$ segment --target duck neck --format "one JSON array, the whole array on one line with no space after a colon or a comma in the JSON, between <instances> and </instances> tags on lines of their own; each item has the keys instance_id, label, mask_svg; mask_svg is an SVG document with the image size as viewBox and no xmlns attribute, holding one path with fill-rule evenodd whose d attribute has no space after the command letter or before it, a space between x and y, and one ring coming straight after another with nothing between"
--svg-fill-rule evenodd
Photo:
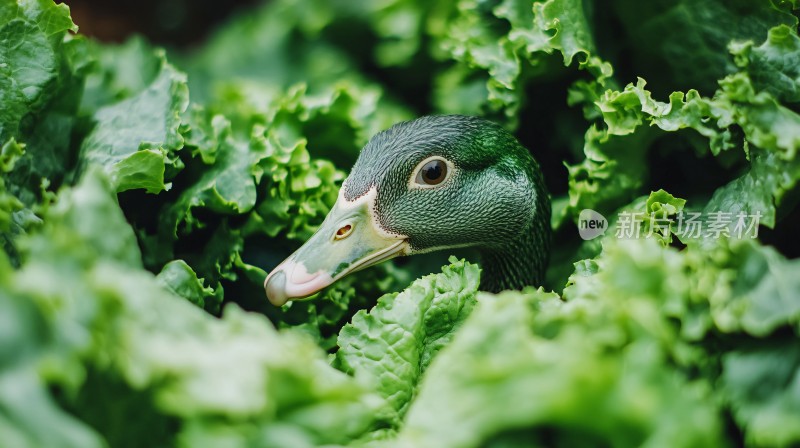
<instances>
[{"instance_id":1,"label":"duck neck","mask_svg":"<svg viewBox=\"0 0 800 448\"><path fill-rule=\"evenodd\" d=\"M542 286L549 258L551 238L550 213L550 202L546 195L539 195L543 197L537 202L537 215L520 234L518 238L498 248L488 248L481 250L482 266L483 270L480 289L494 293L508 289L519 290L526 286Z\"/></svg>"}]
</instances>

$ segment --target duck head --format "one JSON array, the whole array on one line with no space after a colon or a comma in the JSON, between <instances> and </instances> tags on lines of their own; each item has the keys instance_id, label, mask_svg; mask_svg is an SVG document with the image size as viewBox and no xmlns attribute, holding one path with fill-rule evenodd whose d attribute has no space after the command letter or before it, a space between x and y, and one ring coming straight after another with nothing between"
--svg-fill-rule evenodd
<instances>
[{"instance_id":1,"label":"duck head","mask_svg":"<svg viewBox=\"0 0 800 448\"><path fill-rule=\"evenodd\" d=\"M376 135L366 144L340 190L337 201L316 233L301 247L272 271L265 280L266 295L272 304L280 306L290 300L309 296L349 274L395 257L461 247L478 247L487 263L496 266L484 266L483 289L495 290L516 287L515 283L533 283L540 280L549 245L550 206L538 166L528 151L510 134L498 125L480 118L453 115L449 116L429 116L398 124ZM533 253L534 260L518 259L527 250ZM526 262L529 266L502 266ZM548 233L537 237L536 232Z\"/></svg>"}]
</instances>

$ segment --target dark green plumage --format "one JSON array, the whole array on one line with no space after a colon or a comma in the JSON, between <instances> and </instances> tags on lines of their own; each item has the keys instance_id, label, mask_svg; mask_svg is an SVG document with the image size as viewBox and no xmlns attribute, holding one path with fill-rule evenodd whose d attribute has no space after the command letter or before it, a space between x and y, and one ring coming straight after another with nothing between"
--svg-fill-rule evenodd
<instances>
[{"instance_id":1,"label":"dark green plumage","mask_svg":"<svg viewBox=\"0 0 800 448\"><path fill-rule=\"evenodd\" d=\"M481 289L494 292L541 284L549 257L551 206L540 168L527 149L502 127L481 118L456 115L424 117L398 124L374 136L363 149L344 184L338 201L317 233L300 249L271 273L265 284L269 299L278 305L301 294L312 293L346 274L395 256L414 254L459 247L475 247L481 252L483 271ZM431 174L440 175L434 184L427 184ZM437 165L433 171L425 171L432 162Z\"/></svg>"},{"instance_id":2,"label":"dark green plumage","mask_svg":"<svg viewBox=\"0 0 800 448\"><path fill-rule=\"evenodd\" d=\"M529 152L508 132L494 123L475 117L452 115L448 116L429 116L398 124L372 138L362 151L344 185L344 196L351 200L364 194L372 187L377 187L376 214L383 228L408 236L412 250L417 253L436 248L467 246L478 248L483 256L482 289L494 292L541 284L549 255L550 243L550 202L540 168ZM406 185L409 174L419 161L435 155L451 160L458 170L451 184L424 190L409 190Z\"/></svg>"}]
</instances>

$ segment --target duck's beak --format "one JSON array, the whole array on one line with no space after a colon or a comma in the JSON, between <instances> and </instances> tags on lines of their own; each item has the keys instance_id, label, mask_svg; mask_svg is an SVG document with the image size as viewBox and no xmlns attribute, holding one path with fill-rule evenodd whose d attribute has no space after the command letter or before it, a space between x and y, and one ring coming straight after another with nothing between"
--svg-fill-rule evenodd
<instances>
[{"instance_id":1,"label":"duck's beak","mask_svg":"<svg viewBox=\"0 0 800 448\"><path fill-rule=\"evenodd\" d=\"M382 230L372 215L372 200L368 196L353 202L346 201L340 196L336 203L316 233L301 247L272 271L267 277L264 284L268 300L274 305L280 306L291 300L312 295L346 275L408 252L408 245L405 237L388 233Z\"/></svg>"}]
</instances>

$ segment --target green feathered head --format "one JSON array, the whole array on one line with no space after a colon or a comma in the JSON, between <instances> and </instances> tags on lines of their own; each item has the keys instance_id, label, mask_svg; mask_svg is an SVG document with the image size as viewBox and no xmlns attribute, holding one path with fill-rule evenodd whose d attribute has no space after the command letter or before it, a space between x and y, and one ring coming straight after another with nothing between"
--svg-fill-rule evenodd
<instances>
[{"instance_id":1,"label":"green feathered head","mask_svg":"<svg viewBox=\"0 0 800 448\"><path fill-rule=\"evenodd\" d=\"M450 116L429 116L398 124L374 136L363 149L340 191L338 200L318 231L296 252L274 270L264 282L268 297L275 305L312 294L347 274L397 256L458 247L478 247L482 252L501 253L516 250L523 233L531 231L531 224L538 219L549 221L549 204L541 206L546 197L539 168L528 151L500 126L480 118L454 115Z\"/></svg>"}]
</instances>

